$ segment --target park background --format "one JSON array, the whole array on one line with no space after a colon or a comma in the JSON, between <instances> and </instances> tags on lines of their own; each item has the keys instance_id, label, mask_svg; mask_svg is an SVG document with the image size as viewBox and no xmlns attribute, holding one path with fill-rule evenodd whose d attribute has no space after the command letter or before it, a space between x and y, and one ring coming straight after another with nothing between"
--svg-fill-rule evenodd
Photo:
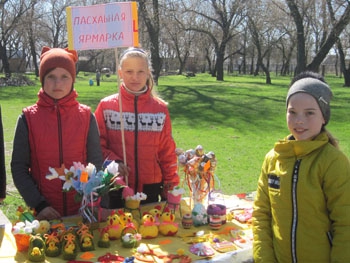
<instances>
[{"instance_id":1,"label":"park background","mask_svg":"<svg viewBox=\"0 0 350 263\"><path fill-rule=\"evenodd\" d=\"M139 44L150 53L154 75L160 95L169 102L169 109L173 124L173 135L178 147L187 150L202 144L205 151L215 151L218 161L216 174L222 184L215 184L226 194L254 191L264 156L276 140L289 134L285 123L285 97L292 75L307 69L325 74L336 96L332 102L332 116L328 127L340 141L340 146L349 157L350 152L348 139L350 70L349 58L350 44L350 1L314 0L231 0L224 1L172 0L137 0ZM33 104L40 86L37 76L40 62L39 58L42 46L57 47L66 47L68 42L67 35L66 10L67 6L86 6L98 4L107 4L124 1L68 0L64 1L50 0L7 0L0 3L0 96L3 115L5 138L8 196L1 208L10 218L14 218L17 205L23 203L12 183L9 163L11 158L13 135L17 118L23 107ZM79 101L88 105L94 110L100 99L117 91L116 69L118 52L114 49L79 51L76 87L79 94ZM96 69L103 72L101 86L89 86L90 79L95 80Z\"/></svg>"},{"instance_id":2,"label":"park background","mask_svg":"<svg viewBox=\"0 0 350 263\"><path fill-rule=\"evenodd\" d=\"M227 76L226 81L218 82L208 74L200 74L193 77L187 77L183 75L166 76L160 77L157 89L162 98L167 100L173 127L173 135L178 148L185 150L192 149L201 144L205 151L213 151L217 159L217 167L215 174L220 181L216 181L215 188L228 195L233 194L250 192L256 190L257 182L264 156L273 146L276 141L285 137L289 133L286 125L285 114L285 99L291 77L275 77L274 84L270 85L265 84L264 76L243 76L235 75ZM1 105L2 109L5 140L7 176L7 191L8 195L1 207L5 214L13 220L16 216L17 206L23 202L12 182L10 166L14 132L17 119L23 108L36 102L40 83L34 75L27 75L33 82L32 86L9 87L1 87ZM327 127L340 141L340 148L350 157L350 146L348 132L350 125L350 89L342 86L342 78L331 76L325 76L333 89L334 98L330 105L332 109L330 122ZM79 94L78 100L90 106L94 112L100 99L113 93L117 92L117 79L115 75L104 77L99 86L89 86L89 80L95 76L91 73L81 73L77 76L75 87ZM184 177L181 169L178 170L183 181Z\"/></svg>"}]
</instances>

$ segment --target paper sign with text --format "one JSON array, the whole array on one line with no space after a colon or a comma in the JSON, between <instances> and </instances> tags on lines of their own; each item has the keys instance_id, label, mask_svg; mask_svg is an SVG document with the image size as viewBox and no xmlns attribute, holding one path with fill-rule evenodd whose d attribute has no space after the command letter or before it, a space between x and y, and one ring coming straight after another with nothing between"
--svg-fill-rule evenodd
<instances>
[{"instance_id":1,"label":"paper sign with text","mask_svg":"<svg viewBox=\"0 0 350 263\"><path fill-rule=\"evenodd\" d=\"M120 47L138 46L138 25L137 6L136 2L119 2L115 3L87 6L66 7L67 16L68 48L71 49L79 50L98 49L104 49Z\"/></svg>"}]
</instances>

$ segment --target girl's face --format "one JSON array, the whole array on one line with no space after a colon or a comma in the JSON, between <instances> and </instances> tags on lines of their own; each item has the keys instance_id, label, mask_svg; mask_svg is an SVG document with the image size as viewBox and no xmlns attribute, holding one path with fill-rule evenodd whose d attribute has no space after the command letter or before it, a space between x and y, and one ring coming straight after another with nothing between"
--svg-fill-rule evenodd
<instances>
[{"instance_id":1,"label":"girl's face","mask_svg":"<svg viewBox=\"0 0 350 263\"><path fill-rule=\"evenodd\" d=\"M51 97L55 99L60 99L66 96L71 92L73 83L73 79L70 73L66 69L57 67L44 76L44 84L43 88L45 92L46 93Z\"/></svg>"},{"instance_id":2,"label":"girl's face","mask_svg":"<svg viewBox=\"0 0 350 263\"><path fill-rule=\"evenodd\" d=\"M325 122L322 113L316 100L314 97L306 93L296 93L290 97L287 108L287 115L286 113L288 128L290 133L294 136L295 140L311 140L319 134L323 125Z\"/></svg>"},{"instance_id":3,"label":"girl's face","mask_svg":"<svg viewBox=\"0 0 350 263\"><path fill-rule=\"evenodd\" d=\"M124 80L123 81L126 87L132 91L137 91L135 92L142 90L145 86L148 79L150 75L150 73L147 62L144 58L140 57L129 57L125 59L124 59L122 63L121 67L118 71L120 78Z\"/></svg>"}]
</instances>

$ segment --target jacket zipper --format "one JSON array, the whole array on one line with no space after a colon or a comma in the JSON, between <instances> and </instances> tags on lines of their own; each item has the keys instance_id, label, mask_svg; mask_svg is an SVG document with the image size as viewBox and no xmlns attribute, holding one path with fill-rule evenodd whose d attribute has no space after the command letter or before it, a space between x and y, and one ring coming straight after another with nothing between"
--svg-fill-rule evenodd
<instances>
[{"instance_id":1,"label":"jacket zipper","mask_svg":"<svg viewBox=\"0 0 350 263\"><path fill-rule=\"evenodd\" d=\"M135 135L134 139L135 141L134 146L135 144L134 151L135 169L135 192L138 192L138 183L139 179L138 164L138 111L137 104L138 98L139 97L135 96L134 104L135 114Z\"/></svg>"},{"instance_id":2,"label":"jacket zipper","mask_svg":"<svg viewBox=\"0 0 350 263\"><path fill-rule=\"evenodd\" d=\"M293 263L297 263L296 242L296 232L298 220L298 216L297 197L297 186L299 171L301 160L302 159L298 159L294 165L292 180L292 219L291 240L291 251L292 261Z\"/></svg>"},{"instance_id":3,"label":"jacket zipper","mask_svg":"<svg viewBox=\"0 0 350 263\"><path fill-rule=\"evenodd\" d=\"M59 163L60 167L64 162L63 161L63 154L62 137L62 133L61 118L59 108L57 104L57 101L55 101L55 107L57 116L58 130L58 134L59 152ZM67 209L66 202L67 197L65 192L62 192L63 198L63 208L64 216L67 216ZM64 183L63 181L62 184Z\"/></svg>"}]
</instances>

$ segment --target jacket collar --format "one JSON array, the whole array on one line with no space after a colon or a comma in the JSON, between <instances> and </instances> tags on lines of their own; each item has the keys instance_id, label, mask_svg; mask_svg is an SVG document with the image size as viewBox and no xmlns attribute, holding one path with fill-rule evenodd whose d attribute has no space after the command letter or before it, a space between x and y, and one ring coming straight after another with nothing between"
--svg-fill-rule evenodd
<instances>
[{"instance_id":1,"label":"jacket collar","mask_svg":"<svg viewBox=\"0 0 350 263\"><path fill-rule=\"evenodd\" d=\"M290 135L285 138L286 139L281 140L275 144L274 148L275 152L281 156L279 157L288 157L295 156L298 158L302 157L327 144L329 141L329 139L326 133L327 132L321 132L314 140L310 141L297 141L293 139L292 140Z\"/></svg>"},{"instance_id":2,"label":"jacket collar","mask_svg":"<svg viewBox=\"0 0 350 263\"><path fill-rule=\"evenodd\" d=\"M45 106L47 107L60 105L58 106L69 106L78 103L75 99L79 96L78 95L75 89L74 89L66 96L58 100L54 99L44 92L45 91L41 88L38 93L38 97L39 99L37 103L41 106Z\"/></svg>"}]
</instances>

